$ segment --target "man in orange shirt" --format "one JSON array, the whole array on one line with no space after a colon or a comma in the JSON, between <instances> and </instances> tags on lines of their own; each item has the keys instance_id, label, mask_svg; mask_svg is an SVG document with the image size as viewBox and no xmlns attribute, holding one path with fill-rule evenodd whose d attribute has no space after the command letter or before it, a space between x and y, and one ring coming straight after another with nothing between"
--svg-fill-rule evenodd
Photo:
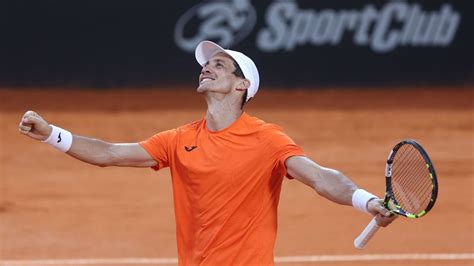
<instances>
[{"instance_id":1,"label":"man in orange shirt","mask_svg":"<svg viewBox=\"0 0 474 266\"><path fill-rule=\"evenodd\" d=\"M273 265L273 248L275 243L277 227L277 208L284 175L296 179L313 188L317 193L339 204L350 205L376 216L378 225L385 226L395 220L382 205L380 199L358 187L348 178L338 171L320 166L304 155L303 151L277 126L248 115L242 108L256 93L259 85L259 74L254 62L242 53L224 49L209 41L204 41L197 46L195 54L197 61L203 67L199 77L198 93L202 94L207 103L207 112L203 119L177 128L159 133L140 143L111 143L72 134L68 131L50 124L33 111L26 112L19 125L20 132L30 137L47 143L79 160L99 166L151 167L156 170L170 166L172 178L175 210L179 260L179 265Z\"/></svg>"}]
</instances>

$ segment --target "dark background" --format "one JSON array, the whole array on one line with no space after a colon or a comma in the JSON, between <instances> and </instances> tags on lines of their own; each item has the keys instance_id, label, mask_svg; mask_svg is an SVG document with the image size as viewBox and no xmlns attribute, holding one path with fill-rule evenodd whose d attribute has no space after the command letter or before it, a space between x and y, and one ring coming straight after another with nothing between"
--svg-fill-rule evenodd
<instances>
[{"instance_id":1,"label":"dark background","mask_svg":"<svg viewBox=\"0 0 474 266\"><path fill-rule=\"evenodd\" d=\"M4 87L23 87L40 86L112 88L119 87L142 87L195 86L199 69L193 54L181 50L174 41L174 27L179 18L195 5L206 2L232 2L228 1L214 1L100 0L63 1L55 0L29 1L16 0L1 2L0 85ZM420 47L404 46L387 53L376 53L367 46L357 46L353 43L351 34L345 34L342 42L335 46L324 45L320 46L304 45L298 46L292 51L263 52L255 48L257 31L265 26L265 12L272 1L251 1L257 12L257 21L254 29L244 40L229 48L243 51L255 60L259 69L263 86L276 87L379 86L431 84L472 84L474 80L473 61L473 5L471 0L419 0L406 2L420 4L424 10L439 10L443 3L450 3L454 10L461 13L462 18L453 42L448 47ZM341 0L307 1L296 1L300 9L317 11L323 9L360 9L370 3L381 7L380 1Z\"/></svg>"}]
</instances>

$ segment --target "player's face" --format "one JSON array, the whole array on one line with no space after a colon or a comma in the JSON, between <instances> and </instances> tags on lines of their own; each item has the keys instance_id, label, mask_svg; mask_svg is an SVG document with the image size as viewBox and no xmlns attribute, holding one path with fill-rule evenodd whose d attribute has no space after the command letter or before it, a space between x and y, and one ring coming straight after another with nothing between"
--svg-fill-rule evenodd
<instances>
[{"instance_id":1,"label":"player's face","mask_svg":"<svg viewBox=\"0 0 474 266\"><path fill-rule=\"evenodd\" d=\"M234 75L233 72L236 70L233 59L228 55L224 53L218 53L207 62L203 67L200 74L199 79L199 85L197 89L198 93L213 92L224 94L229 94L235 89L238 84L240 78Z\"/></svg>"}]
</instances>

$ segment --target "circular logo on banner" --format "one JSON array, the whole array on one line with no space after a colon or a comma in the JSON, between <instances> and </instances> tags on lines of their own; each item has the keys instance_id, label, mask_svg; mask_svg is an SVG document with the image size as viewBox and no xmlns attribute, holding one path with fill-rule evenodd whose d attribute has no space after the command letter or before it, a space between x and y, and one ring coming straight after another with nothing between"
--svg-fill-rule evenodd
<instances>
[{"instance_id":1,"label":"circular logo on banner","mask_svg":"<svg viewBox=\"0 0 474 266\"><path fill-rule=\"evenodd\" d=\"M212 40L224 47L230 47L235 45L244 39L253 30L256 20L256 12L249 0L229 0L227 1L206 1L193 7L181 16L177 22L175 27L174 38L177 45L185 51L192 52L201 40Z\"/></svg>"}]
</instances>

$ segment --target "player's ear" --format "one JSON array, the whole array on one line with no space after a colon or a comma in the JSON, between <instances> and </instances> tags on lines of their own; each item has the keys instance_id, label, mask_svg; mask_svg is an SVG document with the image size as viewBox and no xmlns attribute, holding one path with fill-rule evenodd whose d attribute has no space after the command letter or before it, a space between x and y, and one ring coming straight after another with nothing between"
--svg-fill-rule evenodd
<instances>
[{"instance_id":1,"label":"player's ear","mask_svg":"<svg viewBox=\"0 0 474 266\"><path fill-rule=\"evenodd\" d=\"M235 88L239 91L242 91L247 90L250 86L250 81L246 79L241 79L238 84L237 88Z\"/></svg>"}]
</instances>

